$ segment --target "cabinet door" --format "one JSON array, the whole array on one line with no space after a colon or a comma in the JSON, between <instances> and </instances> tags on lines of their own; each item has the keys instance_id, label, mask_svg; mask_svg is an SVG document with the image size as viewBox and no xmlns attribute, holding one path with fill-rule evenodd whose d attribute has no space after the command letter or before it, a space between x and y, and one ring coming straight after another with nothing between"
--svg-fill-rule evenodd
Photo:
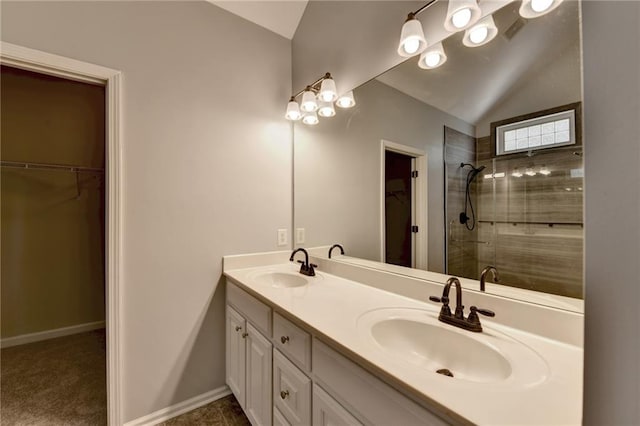
<instances>
[{"instance_id":1,"label":"cabinet door","mask_svg":"<svg viewBox=\"0 0 640 426\"><path fill-rule=\"evenodd\" d=\"M309 425L311 421L311 380L298 368L292 363L278 350L274 348L273 355L273 377L274 405L287 420L292 425Z\"/></svg>"},{"instance_id":2,"label":"cabinet door","mask_svg":"<svg viewBox=\"0 0 640 426\"><path fill-rule=\"evenodd\" d=\"M246 362L245 339L244 337L247 332L245 326L246 322L242 316L227 304L226 317L226 382L238 401L241 407L245 410L245 397L246 391L245 366Z\"/></svg>"},{"instance_id":3,"label":"cabinet door","mask_svg":"<svg viewBox=\"0 0 640 426\"><path fill-rule=\"evenodd\" d=\"M247 323L246 352L246 406L245 411L253 426L270 426L272 418L272 344L256 330L251 324Z\"/></svg>"},{"instance_id":4,"label":"cabinet door","mask_svg":"<svg viewBox=\"0 0 640 426\"><path fill-rule=\"evenodd\" d=\"M360 425L362 424L343 407L321 388L317 385L313 384L313 426L345 426Z\"/></svg>"}]
</instances>

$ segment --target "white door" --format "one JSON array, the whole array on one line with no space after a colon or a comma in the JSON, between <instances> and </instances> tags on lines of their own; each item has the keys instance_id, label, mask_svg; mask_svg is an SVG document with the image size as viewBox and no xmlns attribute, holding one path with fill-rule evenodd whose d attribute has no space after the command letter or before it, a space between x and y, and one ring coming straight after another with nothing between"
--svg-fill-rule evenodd
<instances>
[{"instance_id":1,"label":"white door","mask_svg":"<svg viewBox=\"0 0 640 426\"><path fill-rule=\"evenodd\" d=\"M272 414L272 344L264 337L251 325L247 322L246 353L246 403L245 412L253 426L271 426Z\"/></svg>"},{"instance_id":2,"label":"white door","mask_svg":"<svg viewBox=\"0 0 640 426\"><path fill-rule=\"evenodd\" d=\"M238 401L241 407L245 409L245 393L246 384L245 380L246 362L245 339L244 337L247 332L244 326L246 322L242 316L227 304L226 319L226 382Z\"/></svg>"}]
</instances>

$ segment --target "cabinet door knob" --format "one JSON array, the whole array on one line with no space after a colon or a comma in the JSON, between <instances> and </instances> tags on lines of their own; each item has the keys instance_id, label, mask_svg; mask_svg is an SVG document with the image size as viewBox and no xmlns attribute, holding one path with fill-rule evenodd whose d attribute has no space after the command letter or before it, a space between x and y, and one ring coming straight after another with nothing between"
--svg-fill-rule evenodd
<instances>
[{"instance_id":1,"label":"cabinet door knob","mask_svg":"<svg viewBox=\"0 0 640 426\"><path fill-rule=\"evenodd\" d=\"M240 326L236 326L235 329L236 332L241 330L243 328Z\"/></svg>"},{"instance_id":2,"label":"cabinet door knob","mask_svg":"<svg viewBox=\"0 0 640 426\"><path fill-rule=\"evenodd\" d=\"M282 344L283 344L287 343L290 339L289 336L281 336L281 340L280 338Z\"/></svg>"},{"instance_id":3,"label":"cabinet door knob","mask_svg":"<svg viewBox=\"0 0 640 426\"><path fill-rule=\"evenodd\" d=\"M248 335L248 333L244 332L246 333L242 333L242 338L246 338Z\"/></svg>"},{"instance_id":4,"label":"cabinet door knob","mask_svg":"<svg viewBox=\"0 0 640 426\"><path fill-rule=\"evenodd\" d=\"M287 390L285 390L280 392L281 399L286 399L289 395L289 391Z\"/></svg>"}]
</instances>

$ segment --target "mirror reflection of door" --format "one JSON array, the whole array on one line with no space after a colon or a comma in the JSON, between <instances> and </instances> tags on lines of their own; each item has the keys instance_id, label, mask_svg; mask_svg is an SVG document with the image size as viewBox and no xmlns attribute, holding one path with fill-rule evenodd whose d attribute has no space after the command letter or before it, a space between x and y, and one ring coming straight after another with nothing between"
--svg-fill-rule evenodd
<instances>
[{"instance_id":1,"label":"mirror reflection of door","mask_svg":"<svg viewBox=\"0 0 640 426\"><path fill-rule=\"evenodd\" d=\"M415 209L415 202L412 173L415 169L415 157L387 150L385 154L385 262L401 266L414 267L414 245L412 233L412 227Z\"/></svg>"}]
</instances>

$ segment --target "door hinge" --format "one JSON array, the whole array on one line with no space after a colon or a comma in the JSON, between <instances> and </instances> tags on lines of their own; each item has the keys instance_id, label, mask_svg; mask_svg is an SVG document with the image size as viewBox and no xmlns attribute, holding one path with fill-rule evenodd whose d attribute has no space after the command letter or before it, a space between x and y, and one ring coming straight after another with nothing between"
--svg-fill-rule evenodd
<instances>
[{"instance_id":1,"label":"door hinge","mask_svg":"<svg viewBox=\"0 0 640 426\"><path fill-rule=\"evenodd\" d=\"M418 176L418 172L419 171L415 170L411 172L411 177L413 178L417 178Z\"/></svg>"},{"instance_id":2,"label":"door hinge","mask_svg":"<svg viewBox=\"0 0 640 426\"><path fill-rule=\"evenodd\" d=\"M411 232L414 233L418 233L419 229L419 227L415 225L412 225L411 228Z\"/></svg>"}]
</instances>

